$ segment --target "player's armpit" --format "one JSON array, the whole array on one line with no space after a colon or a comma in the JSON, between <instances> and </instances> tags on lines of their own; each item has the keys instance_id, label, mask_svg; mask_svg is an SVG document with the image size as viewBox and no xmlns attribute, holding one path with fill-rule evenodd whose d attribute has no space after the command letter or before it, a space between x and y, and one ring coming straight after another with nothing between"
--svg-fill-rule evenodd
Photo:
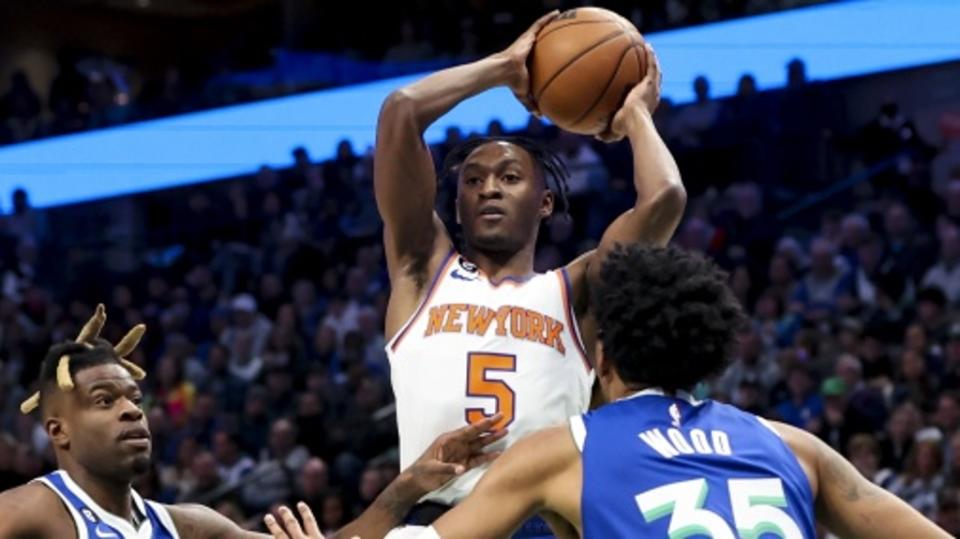
<instances>
[{"instance_id":1,"label":"player's armpit","mask_svg":"<svg viewBox=\"0 0 960 539\"><path fill-rule=\"evenodd\" d=\"M497 459L471 494L453 509L441 517L433 526L439 536L444 539L476 539L506 537L520 527L525 520L538 511L547 510L558 514L569 521L575 518L567 507L557 501L558 492L574 493L579 503L579 485L562 484L579 463L579 453L566 426L546 429L522 439Z\"/></svg>"},{"instance_id":2,"label":"player's armpit","mask_svg":"<svg viewBox=\"0 0 960 539\"><path fill-rule=\"evenodd\" d=\"M271 539L269 535L243 530L236 524L224 516L205 506L193 504L179 504L166 507L181 537L193 539Z\"/></svg>"}]
</instances>

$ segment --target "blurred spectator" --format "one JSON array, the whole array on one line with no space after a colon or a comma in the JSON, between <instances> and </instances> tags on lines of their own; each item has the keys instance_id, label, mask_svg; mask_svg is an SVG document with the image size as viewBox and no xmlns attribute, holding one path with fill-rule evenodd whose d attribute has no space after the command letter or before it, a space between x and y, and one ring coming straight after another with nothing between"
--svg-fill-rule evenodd
<instances>
[{"instance_id":1,"label":"blurred spectator","mask_svg":"<svg viewBox=\"0 0 960 539\"><path fill-rule=\"evenodd\" d=\"M814 380L807 366L800 364L795 364L786 371L786 386L788 395L787 399L776 405L776 413L782 421L797 427L816 431L816 422L823 412L823 401L821 395L815 391Z\"/></svg>"},{"instance_id":2,"label":"blurred spectator","mask_svg":"<svg viewBox=\"0 0 960 539\"><path fill-rule=\"evenodd\" d=\"M853 289L853 282L849 271L841 265L838 259L835 248L830 242L824 239L815 239L811 244L810 251L811 263L810 272L802 279L793 299L801 305L806 316L811 319L820 320L837 311L843 297L851 294Z\"/></svg>"},{"instance_id":3,"label":"blurred spectator","mask_svg":"<svg viewBox=\"0 0 960 539\"><path fill-rule=\"evenodd\" d=\"M309 458L309 454L305 448L296 444L296 428L289 420L281 418L273 422L270 432L268 449L263 452L259 463L250 474L249 480L245 482L242 492L245 505L257 511L262 511L277 501L286 501L294 492L294 478L298 476Z\"/></svg>"},{"instance_id":4,"label":"blurred spectator","mask_svg":"<svg viewBox=\"0 0 960 539\"><path fill-rule=\"evenodd\" d=\"M937 505L937 493L943 486L944 479L942 473L943 456L940 445L943 436L936 428L927 428L916 433L916 440L907 457L903 471L895 476L888 472L880 474L877 483L903 499L926 516L933 518Z\"/></svg>"},{"instance_id":5,"label":"blurred spectator","mask_svg":"<svg viewBox=\"0 0 960 539\"><path fill-rule=\"evenodd\" d=\"M189 479L184 482L185 487L178 498L176 503L209 503L209 497L217 491L223 483L217 467L217 462L211 452L203 451L196 455L191 463Z\"/></svg>"},{"instance_id":6,"label":"blurred spectator","mask_svg":"<svg viewBox=\"0 0 960 539\"><path fill-rule=\"evenodd\" d=\"M254 468L255 464L253 460L241 451L239 438L235 435L224 430L220 430L213 434L213 450L217 462L219 475L224 482L229 485L238 485L243 478Z\"/></svg>"},{"instance_id":7,"label":"blurred spectator","mask_svg":"<svg viewBox=\"0 0 960 539\"><path fill-rule=\"evenodd\" d=\"M23 70L17 70L10 76L10 87L6 94L0 97L0 117L6 118L4 127L11 142L18 142L31 139L38 135L40 131L40 115L41 109L40 100ZM0 142L4 135L0 130Z\"/></svg>"},{"instance_id":8,"label":"blurred spectator","mask_svg":"<svg viewBox=\"0 0 960 539\"><path fill-rule=\"evenodd\" d=\"M956 305L960 300L960 230L955 226L942 227L940 234L940 247L939 258L936 263L926 271L921 284L925 287L936 287L943 291L951 304Z\"/></svg>"}]
</instances>

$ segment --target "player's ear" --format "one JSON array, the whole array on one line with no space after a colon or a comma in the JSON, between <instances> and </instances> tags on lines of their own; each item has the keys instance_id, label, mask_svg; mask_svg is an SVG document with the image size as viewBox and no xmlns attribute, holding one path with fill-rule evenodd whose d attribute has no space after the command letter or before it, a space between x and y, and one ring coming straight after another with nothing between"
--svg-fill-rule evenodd
<instances>
[{"instance_id":1,"label":"player's ear","mask_svg":"<svg viewBox=\"0 0 960 539\"><path fill-rule=\"evenodd\" d=\"M456 196L454 201L455 205L455 213L456 223L457 225L461 225L460 207L459 196Z\"/></svg>"},{"instance_id":2,"label":"player's ear","mask_svg":"<svg viewBox=\"0 0 960 539\"><path fill-rule=\"evenodd\" d=\"M44 419L44 427L53 446L62 449L67 449L69 446L69 434L67 426L62 418L54 416Z\"/></svg>"},{"instance_id":3,"label":"player's ear","mask_svg":"<svg viewBox=\"0 0 960 539\"><path fill-rule=\"evenodd\" d=\"M541 201L540 214L542 219L545 219L549 217L553 214L555 203L554 193L549 189L544 189L543 196Z\"/></svg>"}]
</instances>

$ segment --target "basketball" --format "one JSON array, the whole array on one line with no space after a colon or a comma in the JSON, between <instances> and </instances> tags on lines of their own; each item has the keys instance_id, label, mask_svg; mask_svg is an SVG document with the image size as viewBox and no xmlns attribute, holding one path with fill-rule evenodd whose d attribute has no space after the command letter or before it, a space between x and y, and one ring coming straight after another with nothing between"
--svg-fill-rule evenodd
<instances>
[{"instance_id":1,"label":"basketball","mask_svg":"<svg viewBox=\"0 0 960 539\"><path fill-rule=\"evenodd\" d=\"M539 32L530 59L531 92L541 112L561 128L578 134L596 134L603 131L629 91L643 76L646 69L642 35L628 20L609 10L589 7L573 9L563 12Z\"/></svg>"}]
</instances>

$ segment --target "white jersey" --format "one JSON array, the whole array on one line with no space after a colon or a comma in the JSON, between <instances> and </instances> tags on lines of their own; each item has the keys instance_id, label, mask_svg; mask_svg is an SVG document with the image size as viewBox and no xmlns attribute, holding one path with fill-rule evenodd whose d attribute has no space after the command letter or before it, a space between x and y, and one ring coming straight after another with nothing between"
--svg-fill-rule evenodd
<instances>
[{"instance_id":1,"label":"white jersey","mask_svg":"<svg viewBox=\"0 0 960 539\"><path fill-rule=\"evenodd\" d=\"M418 310L387 346L393 388L396 398L401 468L410 466L439 435L500 412L504 415L504 424L509 430L507 437L492 448L500 451L533 431L563 423L569 416L584 413L589 405L594 375L584 351L570 300L572 289L565 269L536 274L524 279L508 278L493 284L476 266L451 251L432 281ZM452 505L469 494L487 467L472 470L428 496L424 499Z\"/></svg>"},{"instance_id":2,"label":"white jersey","mask_svg":"<svg viewBox=\"0 0 960 539\"><path fill-rule=\"evenodd\" d=\"M158 503L142 499L135 491L130 490L135 510L144 518L137 529L127 520L105 510L77 485L65 471L59 470L33 480L51 489L57 494L73 519L78 539L180 539L177 530L166 508Z\"/></svg>"}]
</instances>

